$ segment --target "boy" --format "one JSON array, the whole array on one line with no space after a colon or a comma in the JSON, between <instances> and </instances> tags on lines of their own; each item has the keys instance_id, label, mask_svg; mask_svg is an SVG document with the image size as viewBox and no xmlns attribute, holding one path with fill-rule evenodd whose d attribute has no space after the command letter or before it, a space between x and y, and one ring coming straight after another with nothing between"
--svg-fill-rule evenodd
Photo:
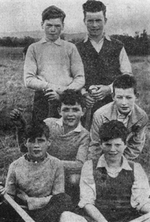
<instances>
[{"instance_id":1,"label":"boy","mask_svg":"<svg viewBox=\"0 0 150 222\"><path fill-rule=\"evenodd\" d=\"M84 209L83 214L88 221L101 222L127 222L140 216L140 213L146 213L150 212L150 189L147 177L143 169L139 163L129 161L129 163L123 154L126 147L126 140L128 133L127 129L122 122L116 120L112 120L109 122L107 122L102 125L99 133L99 137L101 142L101 147L103 151L103 155L94 160L90 160L86 161L82 168L80 184L80 198L79 207ZM75 214L64 212L61 217L61 222L67 222L67 215L71 214L76 222L79 220L75 220Z\"/></svg>"},{"instance_id":2,"label":"boy","mask_svg":"<svg viewBox=\"0 0 150 222\"><path fill-rule=\"evenodd\" d=\"M134 77L127 74L117 77L113 84L113 102L110 103L100 108L94 113L93 120L90 133L91 139L89 150L89 158L93 158L97 153L102 151L99 148L99 131L103 123L107 122L111 120L117 120L123 122L128 129L127 146L124 152L125 157L132 160L138 157L144 147L146 126L148 121L148 117L144 110L142 110L139 106L135 104L137 92L137 88L136 81Z\"/></svg>"},{"instance_id":3,"label":"boy","mask_svg":"<svg viewBox=\"0 0 150 222\"><path fill-rule=\"evenodd\" d=\"M66 15L63 11L56 6L52 5L45 9L42 13L42 22L41 24L44 31L44 37L38 42L34 43L30 45L27 51L24 67L24 77L25 85L29 88L36 90L35 93L33 112L33 121L39 121L47 118L49 109L49 117L58 117L57 107L60 94L66 89L80 90L84 85L85 82L83 65L79 54L74 44L68 42L59 38L64 27L64 20Z\"/></svg>"},{"instance_id":4,"label":"boy","mask_svg":"<svg viewBox=\"0 0 150 222\"><path fill-rule=\"evenodd\" d=\"M131 74L132 70L130 62L123 45L121 42L115 39L111 38L105 33L105 29L107 22L106 10L106 6L101 1L97 1L87 0L83 5L84 23L87 29L88 33L85 39L80 42L76 45L80 54L82 61L84 65L85 75L85 86L86 92L85 90L86 103L87 107L93 107L92 112L93 112L102 106L112 101L111 94L111 90L112 86L111 85L116 77L123 74ZM88 91L91 86L95 86L97 90L93 91L92 96Z\"/></svg>"},{"instance_id":5,"label":"boy","mask_svg":"<svg viewBox=\"0 0 150 222\"><path fill-rule=\"evenodd\" d=\"M71 183L71 192L73 192L72 186L75 185L78 187L81 168L87 157L89 142L89 132L83 128L80 122L81 117L83 116L85 111L83 98L80 92L71 90L66 90L60 97L60 103L58 111L61 117L60 119L52 118L48 118L44 120L46 124L49 128L50 133L49 134L49 140L52 142L48 149L48 153L60 159L63 164L65 169L66 179L66 185ZM18 131L18 139L21 146L21 151L25 148L23 140L23 131L21 128L22 125L24 128L24 122L20 113L20 112L15 110L11 114L12 119L19 121L18 125L20 128ZM73 191L75 192L75 197L77 197L76 192L77 191ZM67 190L70 188L66 188Z\"/></svg>"},{"instance_id":6,"label":"boy","mask_svg":"<svg viewBox=\"0 0 150 222\"><path fill-rule=\"evenodd\" d=\"M59 216L64 210L71 209L71 201L69 196L64 193L64 171L62 163L56 158L48 154L47 151L49 144L48 138L49 136L49 130L45 123L40 123L42 124L32 126L27 128L26 135L26 145L28 152L18 159L11 164L8 171L5 188L6 192L14 198L19 204L23 205L26 209L28 214L37 222L45 222L49 221L54 222L59 220Z\"/></svg>"}]
</instances>

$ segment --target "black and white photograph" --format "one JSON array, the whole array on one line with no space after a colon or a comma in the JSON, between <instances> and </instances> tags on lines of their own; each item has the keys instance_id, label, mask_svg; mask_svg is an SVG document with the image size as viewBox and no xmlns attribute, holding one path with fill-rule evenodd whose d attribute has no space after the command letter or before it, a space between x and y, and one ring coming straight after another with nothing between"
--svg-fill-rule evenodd
<instances>
[{"instance_id":1,"label":"black and white photograph","mask_svg":"<svg viewBox=\"0 0 150 222\"><path fill-rule=\"evenodd\" d=\"M48 0L0 0L0 222L150 222L150 81L150 0L123 0Z\"/></svg>"}]
</instances>

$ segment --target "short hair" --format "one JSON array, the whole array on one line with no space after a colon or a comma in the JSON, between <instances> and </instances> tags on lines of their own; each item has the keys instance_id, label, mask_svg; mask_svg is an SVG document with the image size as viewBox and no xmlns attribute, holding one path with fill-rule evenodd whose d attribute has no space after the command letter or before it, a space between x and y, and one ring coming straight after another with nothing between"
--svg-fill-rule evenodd
<instances>
[{"instance_id":1,"label":"short hair","mask_svg":"<svg viewBox=\"0 0 150 222\"><path fill-rule=\"evenodd\" d=\"M87 0L87 2L86 2L82 5L83 9L84 17L85 19L86 13L87 12L97 12L102 11L105 18L106 16L106 7L101 1L91 0Z\"/></svg>"},{"instance_id":2,"label":"short hair","mask_svg":"<svg viewBox=\"0 0 150 222\"><path fill-rule=\"evenodd\" d=\"M137 93L137 87L136 78L135 80L134 76L126 74L122 75L121 75L114 80L113 85L113 93L115 93L115 88L124 89L126 89L133 88L135 96Z\"/></svg>"},{"instance_id":3,"label":"short hair","mask_svg":"<svg viewBox=\"0 0 150 222\"><path fill-rule=\"evenodd\" d=\"M42 14L42 21L44 22L46 20L58 18L61 18L63 23L66 16L67 15L63 12L65 11L63 11L57 7L53 5L51 6L50 6L43 11Z\"/></svg>"},{"instance_id":4,"label":"short hair","mask_svg":"<svg viewBox=\"0 0 150 222\"><path fill-rule=\"evenodd\" d=\"M46 138L47 140L49 137L49 129L47 125L46 126L45 122L39 122L37 123L28 125L28 127L27 127L25 135L26 139L30 138L34 139L38 137L42 137L44 135Z\"/></svg>"},{"instance_id":5,"label":"short hair","mask_svg":"<svg viewBox=\"0 0 150 222\"><path fill-rule=\"evenodd\" d=\"M80 104L82 108L85 107L85 100L82 95L80 91L75 91L71 89L69 89L65 90L60 96L60 100L59 104L60 108L63 102L65 105L75 105L76 103Z\"/></svg>"},{"instance_id":6,"label":"short hair","mask_svg":"<svg viewBox=\"0 0 150 222\"><path fill-rule=\"evenodd\" d=\"M128 133L127 129L122 122L116 120L112 120L103 124L99 131L99 135L101 142L101 143L106 142L112 139L114 139L121 138L124 143L126 143L126 141Z\"/></svg>"}]
</instances>

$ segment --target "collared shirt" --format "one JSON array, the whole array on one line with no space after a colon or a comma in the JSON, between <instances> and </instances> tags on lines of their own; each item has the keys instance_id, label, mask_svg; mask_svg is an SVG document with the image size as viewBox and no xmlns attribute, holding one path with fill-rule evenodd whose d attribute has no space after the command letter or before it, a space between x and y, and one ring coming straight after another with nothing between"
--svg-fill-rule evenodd
<instances>
[{"instance_id":1,"label":"collared shirt","mask_svg":"<svg viewBox=\"0 0 150 222\"><path fill-rule=\"evenodd\" d=\"M134 182L132 186L132 192L130 202L131 202L131 206L137 209L137 210L141 210L144 206L148 204L150 205L150 197L149 199L150 193L150 189L147 176L146 175L143 169L139 163L134 163ZM83 208L87 203L92 204L94 205L96 198L96 188L94 179L93 174L93 165L92 160L87 160L83 166L81 174L80 185L80 198L79 207ZM104 155L102 155L99 159L97 166L98 167L105 167L107 171L108 175L112 177L111 173L108 172L109 168L106 162ZM117 177L120 171L123 169L131 171L132 170L128 163L128 162L125 157L123 157L123 161L121 167L115 172Z\"/></svg>"},{"instance_id":2,"label":"collared shirt","mask_svg":"<svg viewBox=\"0 0 150 222\"><path fill-rule=\"evenodd\" d=\"M57 124L61 127L63 135L64 133L64 129L63 122L63 118L62 117L57 120L56 121ZM70 133L74 131L75 132L81 132L81 131L83 128L81 124L81 122L79 122L76 128L69 132L67 133Z\"/></svg>"},{"instance_id":3,"label":"collared shirt","mask_svg":"<svg viewBox=\"0 0 150 222\"><path fill-rule=\"evenodd\" d=\"M30 88L37 90L41 90L46 89L49 87L57 91L62 91L66 89L73 89L78 90L82 88L85 83L84 72L83 64L82 63L81 58L75 45L66 41L59 39L58 38L55 42L47 41L44 38L37 42L30 45L26 55L25 63L24 68L24 77L25 85Z\"/></svg>"},{"instance_id":4,"label":"collared shirt","mask_svg":"<svg viewBox=\"0 0 150 222\"><path fill-rule=\"evenodd\" d=\"M121 122L127 127L129 119L130 116L132 112L131 111L127 114L129 115L125 115L121 114L117 109L117 120Z\"/></svg>"},{"instance_id":5,"label":"collared shirt","mask_svg":"<svg viewBox=\"0 0 150 222\"><path fill-rule=\"evenodd\" d=\"M124 47L123 47L120 53L119 59L120 65L120 69L121 73L126 74L132 74L132 69L131 64L128 57ZM104 38L105 38L109 41L111 41L110 37L107 35L105 35L98 43L91 39L90 38L91 43L97 52L99 53L102 47L104 42ZM87 36L84 41L84 42L88 41L88 36Z\"/></svg>"}]
</instances>

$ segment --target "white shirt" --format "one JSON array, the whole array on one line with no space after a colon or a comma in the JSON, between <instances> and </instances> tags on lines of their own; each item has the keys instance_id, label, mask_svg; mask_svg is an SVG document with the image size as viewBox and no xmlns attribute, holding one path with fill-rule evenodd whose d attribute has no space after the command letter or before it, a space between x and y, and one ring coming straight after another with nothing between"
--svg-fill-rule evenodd
<instances>
[{"instance_id":1,"label":"white shirt","mask_svg":"<svg viewBox=\"0 0 150 222\"><path fill-rule=\"evenodd\" d=\"M148 179L142 167L139 163L134 163L134 182L132 186L132 192L130 202L132 207L138 209L136 210L140 210L144 205L149 204L150 206L150 197L149 199L150 193L150 189ZM84 163L81 174L80 185L80 198L79 207L83 208L85 205L89 203L94 205L96 198L96 188L94 179L93 174L93 167L92 160L89 160ZM123 156L123 160L122 165L117 171L118 172L114 172L115 176L114 175L113 177L117 177L119 173L122 169L131 170L132 170L128 163L127 159ZM108 171L108 167L104 156L103 154L99 159L97 166L98 167L105 167L109 176L113 176Z\"/></svg>"}]
</instances>

